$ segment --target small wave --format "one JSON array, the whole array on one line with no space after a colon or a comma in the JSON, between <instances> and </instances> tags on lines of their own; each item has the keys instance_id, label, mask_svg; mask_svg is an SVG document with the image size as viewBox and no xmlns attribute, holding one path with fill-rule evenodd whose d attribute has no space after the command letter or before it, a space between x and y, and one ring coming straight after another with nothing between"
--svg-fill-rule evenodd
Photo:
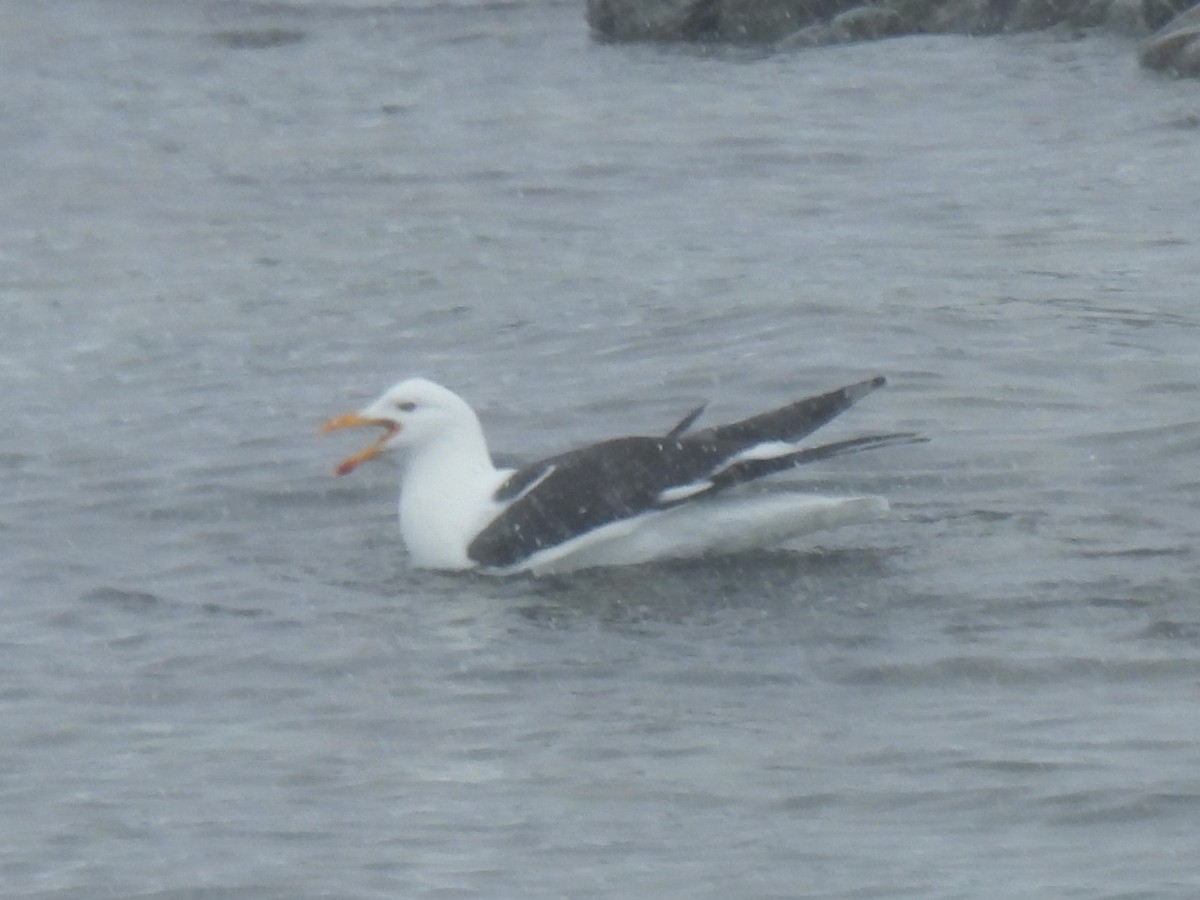
<instances>
[{"instance_id":1,"label":"small wave","mask_svg":"<svg viewBox=\"0 0 1200 900\"><path fill-rule=\"evenodd\" d=\"M164 600L159 596L149 592L116 588L105 586L101 586L84 592L80 597L81 602L100 604L130 612L144 612L163 606Z\"/></svg>"},{"instance_id":2,"label":"small wave","mask_svg":"<svg viewBox=\"0 0 1200 900\"><path fill-rule=\"evenodd\" d=\"M1138 679L1161 680L1193 679L1200 676L1200 660L1151 658L1114 660L1092 657L1076 657L1019 661L989 657L952 657L931 662L909 663L881 663L848 669L832 679L843 684L913 686L944 685L965 682L1005 685L1030 685L1059 684L1070 679L1089 681L1126 681Z\"/></svg>"}]
</instances>

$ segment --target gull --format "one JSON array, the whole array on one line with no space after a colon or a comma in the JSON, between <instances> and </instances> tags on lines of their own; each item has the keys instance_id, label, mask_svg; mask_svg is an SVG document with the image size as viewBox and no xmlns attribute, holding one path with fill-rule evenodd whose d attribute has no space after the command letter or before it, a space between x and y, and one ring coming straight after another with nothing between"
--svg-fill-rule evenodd
<instances>
[{"instance_id":1,"label":"gull","mask_svg":"<svg viewBox=\"0 0 1200 900\"><path fill-rule=\"evenodd\" d=\"M697 407L661 436L629 436L604 440L516 468L496 468L477 414L460 395L425 378L411 378L397 383L364 409L328 420L322 432L366 426L383 429L377 440L336 467L337 475L346 475L367 461L394 451L400 460L399 522L401 537L414 567L441 570L539 574L744 551L773 545L812 531L878 518L888 511L886 499L871 496L827 497L789 490L751 491L745 485L767 476L842 454L926 440L912 432L867 435L814 446L802 445L805 437L887 382L880 375L728 424L691 430L706 407Z\"/></svg>"}]
</instances>

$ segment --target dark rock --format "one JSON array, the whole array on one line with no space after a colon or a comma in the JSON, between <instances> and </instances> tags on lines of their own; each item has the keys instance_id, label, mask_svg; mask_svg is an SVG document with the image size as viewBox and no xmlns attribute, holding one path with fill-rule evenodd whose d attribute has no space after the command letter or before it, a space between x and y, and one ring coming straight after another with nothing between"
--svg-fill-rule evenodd
<instances>
[{"instance_id":1,"label":"dark rock","mask_svg":"<svg viewBox=\"0 0 1200 900\"><path fill-rule=\"evenodd\" d=\"M878 5L894 11L900 19L901 34L921 33L929 30L927 24L934 6L931 0L883 0Z\"/></svg>"},{"instance_id":2,"label":"dark rock","mask_svg":"<svg viewBox=\"0 0 1200 900\"><path fill-rule=\"evenodd\" d=\"M1061 23L1074 21L1075 11L1081 6L1073 0L1018 0L1013 6L1006 22L1006 30L1025 31L1045 29Z\"/></svg>"},{"instance_id":3,"label":"dark rock","mask_svg":"<svg viewBox=\"0 0 1200 900\"><path fill-rule=\"evenodd\" d=\"M861 6L842 13L834 17L830 24L831 29L845 42L883 38L904 33L902 16L895 10L884 6Z\"/></svg>"},{"instance_id":4,"label":"dark rock","mask_svg":"<svg viewBox=\"0 0 1200 900\"><path fill-rule=\"evenodd\" d=\"M586 10L587 22L594 35L603 39L622 41L696 41L716 39L719 14L719 0L587 0Z\"/></svg>"},{"instance_id":5,"label":"dark rock","mask_svg":"<svg viewBox=\"0 0 1200 900\"><path fill-rule=\"evenodd\" d=\"M1101 7L1102 12L1099 24L1112 31L1130 35L1144 35L1148 29L1143 18L1143 5L1142 0L1097 0L1097 5Z\"/></svg>"},{"instance_id":6,"label":"dark rock","mask_svg":"<svg viewBox=\"0 0 1200 900\"><path fill-rule=\"evenodd\" d=\"M926 30L936 33L948 33L978 35L994 34L1002 30L1007 19L1010 4L1008 0L948 0L948 2L931 4L926 22Z\"/></svg>"},{"instance_id":7,"label":"dark rock","mask_svg":"<svg viewBox=\"0 0 1200 900\"><path fill-rule=\"evenodd\" d=\"M1152 36L1139 50L1139 61L1145 67L1178 75L1200 77L1200 4L1177 16Z\"/></svg>"},{"instance_id":8,"label":"dark rock","mask_svg":"<svg viewBox=\"0 0 1200 900\"><path fill-rule=\"evenodd\" d=\"M721 0L721 7L719 32L722 39L736 43L775 42L807 26L827 21L838 14L859 5L862 0L772 0Z\"/></svg>"},{"instance_id":9,"label":"dark rock","mask_svg":"<svg viewBox=\"0 0 1200 900\"><path fill-rule=\"evenodd\" d=\"M880 38L914 33L948 33L982 35L1063 27L1077 28L1104 27L1128 33L1144 33L1144 21L1196 0L587 0L587 19L597 39L627 41L695 41L783 49ZM1143 51L1148 66L1190 73L1195 70L1190 24L1182 17L1176 18Z\"/></svg>"},{"instance_id":10,"label":"dark rock","mask_svg":"<svg viewBox=\"0 0 1200 900\"><path fill-rule=\"evenodd\" d=\"M829 25L821 24L815 24L798 30L784 37L775 44L775 50L790 50L815 47L838 43L838 39Z\"/></svg>"},{"instance_id":11,"label":"dark rock","mask_svg":"<svg viewBox=\"0 0 1200 900\"><path fill-rule=\"evenodd\" d=\"M1148 28L1153 29L1159 29L1174 19L1180 14L1194 5L1195 0L1141 0L1142 12L1142 18Z\"/></svg>"}]
</instances>

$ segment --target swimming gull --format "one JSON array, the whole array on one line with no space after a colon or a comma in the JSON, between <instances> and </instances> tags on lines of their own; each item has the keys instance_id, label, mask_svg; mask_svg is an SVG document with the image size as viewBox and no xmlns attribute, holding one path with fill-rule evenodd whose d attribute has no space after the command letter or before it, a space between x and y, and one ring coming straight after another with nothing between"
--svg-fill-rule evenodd
<instances>
[{"instance_id":1,"label":"swimming gull","mask_svg":"<svg viewBox=\"0 0 1200 900\"><path fill-rule=\"evenodd\" d=\"M887 381L875 377L728 424L691 431L704 406L692 411L662 436L633 436L606 440L516 468L495 467L477 415L467 402L449 389L421 377L400 381L363 410L329 419L322 432L369 425L383 428L380 438L336 467L339 476L390 450L401 451L400 533L414 566L431 569L545 573L741 551L775 545L801 534L880 517L889 507L880 496L825 497L794 491L747 491L745 483L804 464L846 453L925 440L914 433L875 434L816 446L801 446L801 440Z\"/></svg>"}]
</instances>

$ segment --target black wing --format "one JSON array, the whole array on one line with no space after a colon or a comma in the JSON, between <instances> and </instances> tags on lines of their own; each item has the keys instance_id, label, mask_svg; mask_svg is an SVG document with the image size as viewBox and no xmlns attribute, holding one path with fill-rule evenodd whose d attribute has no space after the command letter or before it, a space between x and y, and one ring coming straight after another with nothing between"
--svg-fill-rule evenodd
<instances>
[{"instance_id":1,"label":"black wing","mask_svg":"<svg viewBox=\"0 0 1200 900\"><path fill-rule=\"evenodd\" d=\"M928 438L914 432L906 432L864 436L833 443L804 448L774 457L736 461L724 467L709 479L712 483L712 490L719 490L805 464L841 455L889 446L927 442Z\"/></svg>"},{"instance_id":2,"label":"black wing","mask_svg":"<svg viewBox=\"0 0 1200 900\"><path fill-rule=\"evenodd\" d=\"M759 442L778 441L793 443L812 433L870 393L886 384L886 380L882 375L832 391L803 399L791 404L730 424L717 426L692 433L687 439L693 441L713 440L738 442L747 447Z\"/></svg>"},{"instance_id":3,"label":"black wing","mask_svg":"<svg viewBox=\"0 0 1200 900\"><path fill-rule=\"evenodd\" d=\"M468 548L468 556L480 565L499 568L514 565L534 553L616 521L697 499L729 487L808 462L854 451L920 439L912 434L876 435L810 448L781 450L777 455L759 459L737 459L738 455L760 444L794 444L885 383L880 376L736 422L684 435L704 407L692 411L663 438L643 437L619 438L575 450L519 469L497 490L496 499L511 504L476 537Z\"/></svg>"},{"instance_id":4,"label":"black wing","mask_svg":"<svg viewBox=\"0 0 1200 900\"><path fill-rule=\"evenodd\" d=\"M670 438L628 437L603 442L538 462L515 472L496 493L496 500L512 502L468 545L468 557L482 565L492 567L512 566L539 550L556 545L601 526L670 504L661 503L662 494L670 488L702 481L726 456L717 444L694 444Z\"/></svg>"},{"instance_id":5,"label":"black wing","mask_svg":"<svg viewBox=\"0 0 1200 900\"><path fill-rule=\"evenodd\" d=\"M667 438L676 438L685 433L706 409L707 404L702 404L692 410L674 426L666 435Z\"/></svg>"}]
</instances>

